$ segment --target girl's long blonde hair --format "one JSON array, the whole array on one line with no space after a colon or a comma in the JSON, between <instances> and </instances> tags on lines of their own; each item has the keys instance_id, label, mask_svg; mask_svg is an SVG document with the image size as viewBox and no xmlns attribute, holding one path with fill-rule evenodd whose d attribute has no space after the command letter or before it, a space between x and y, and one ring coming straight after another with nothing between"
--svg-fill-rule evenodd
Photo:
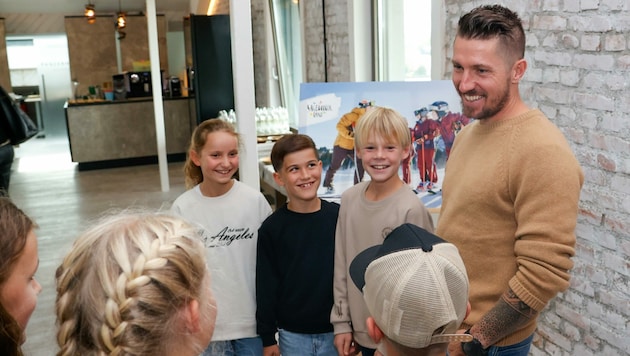
<instances>
[{"instance_id":1,"label":"girl's long blonde hair","mask_svg":"<svg viewBox=\"0 0 630 356\"><path fill-rule=\"evenodd\" d=\"M202 305L209 302L208 282L203 279L208 278L204 250L196 229L180 218L160 213L134 213L125 212L105 217L78 237L56 272L57 297L55 307L58 327L57 340L60 347L59 355L165 355L182 345L188 345L195 342L190 334L182 330L182 309L191 301L196 300ZM197 345L200 354L207 345Z\"/></svg>"}]
</instances>

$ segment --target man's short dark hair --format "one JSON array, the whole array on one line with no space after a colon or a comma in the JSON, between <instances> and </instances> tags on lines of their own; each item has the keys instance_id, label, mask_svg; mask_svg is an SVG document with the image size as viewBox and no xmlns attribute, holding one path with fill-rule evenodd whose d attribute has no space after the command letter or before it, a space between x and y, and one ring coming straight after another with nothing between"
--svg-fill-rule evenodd
<instances>
[{"instance_id":1,"label":"man's short dark hair","mask_svg":"<svg viewBox=\"0 0 630 356\"><path fill-rule=\"evenodd\" d=\"M525 36L521 20L517 14L509 9L500 5L485 5L476 8L459 18L457 36L466 39L478 39L485 40L499 38L501 46L510 54L519 59L524 58L525 44Z\"/></svg>"}]
</instances>

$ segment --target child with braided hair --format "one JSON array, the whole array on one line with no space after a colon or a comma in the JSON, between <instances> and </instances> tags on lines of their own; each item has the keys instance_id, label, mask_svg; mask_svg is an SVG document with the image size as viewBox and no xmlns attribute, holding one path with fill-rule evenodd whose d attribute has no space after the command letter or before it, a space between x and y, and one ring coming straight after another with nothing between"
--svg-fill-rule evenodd
<instances>
[{"instance_id":1,"label":"child with braided hair","mask_svg":"<svg viewBox=\"0 0 630 356\"><path fill-rule=\"evenodd\" d=\"M65 355L199 355L210 342L216 316L216 305L210 289L210 277L197 228L178 217L157 213L140 212L134 213L127 212L107 216L80 235L56 272L57 296L56 301L58 356Z\"/></svg>"},{"instance_id":2,"label":"child with braided hair","mask_svg":"<svg viewBox=\"0 0 630 356\"><path fill-rule=\"evenodd\" d=\"M37 227L33 221L8 198L0 196L0 355L15 356L23 356L21 346L25 339L25 329L32 313L36 307L37 297L41 290L41 285L35 280L34 275L38 267L37 239L33 230Z\"/></svg>"}]
</instances>

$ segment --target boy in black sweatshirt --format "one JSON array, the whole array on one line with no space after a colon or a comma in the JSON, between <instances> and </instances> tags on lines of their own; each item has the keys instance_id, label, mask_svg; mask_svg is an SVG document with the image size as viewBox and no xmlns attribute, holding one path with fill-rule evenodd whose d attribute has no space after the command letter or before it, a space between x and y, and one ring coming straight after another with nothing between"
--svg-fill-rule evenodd
<instances>
[{"instance_id":1,"label":"boy in black sweatshirt","mask_svg":"<svg viewBox=\"0 0 630 356\"><path fill-rule=\"evenodd\" d=\"M257 318L257 331L263 342L265 356L322 355L337 356L334 344L333 328L329 319L333 301L333 267L336 227L339 205L320 199L316 194L321 181L322 165L316 147L311 138L305 135L296 134L284 136L275 143L271 153L271 160L275 171L274 180L287 191L288 201L265 220L259 229L258 236L256 283ZM279 336L277 345L275 335L277 331Z\"/></svg>"}]
</instances>

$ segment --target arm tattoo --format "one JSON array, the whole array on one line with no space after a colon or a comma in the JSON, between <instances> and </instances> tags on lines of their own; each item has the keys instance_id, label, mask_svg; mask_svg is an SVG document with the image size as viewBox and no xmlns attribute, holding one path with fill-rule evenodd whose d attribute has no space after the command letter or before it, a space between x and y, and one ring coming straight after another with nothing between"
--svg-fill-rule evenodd
<instances>
[{"instance_id":1,"label":"arm tattoo","mask_svg":"<svg viewBox=\"0 0 630 356\"><path fill-rule=\"evenodd\" d=\"M525 318L524 322L528 321L537 315L537 312L530 307L522 301L519 298L509 287L508 290L503 295L501 299L515 311L521 314L523 319Z\"/></svg>"},{"instance_id":2,"label":"arm tattoo","mask_svg":"<svg viewBox=\"0 0 630 356\"><path fill-rule=\"evenodd\" d=\"M482 318L471 331L482 343L486 347L490 346L505 336L510 334L537 316L538 312L533 309L519 299L517 295L509 288L502 296L495 306L487 313Z\"/></svg>"}]
</instances>

